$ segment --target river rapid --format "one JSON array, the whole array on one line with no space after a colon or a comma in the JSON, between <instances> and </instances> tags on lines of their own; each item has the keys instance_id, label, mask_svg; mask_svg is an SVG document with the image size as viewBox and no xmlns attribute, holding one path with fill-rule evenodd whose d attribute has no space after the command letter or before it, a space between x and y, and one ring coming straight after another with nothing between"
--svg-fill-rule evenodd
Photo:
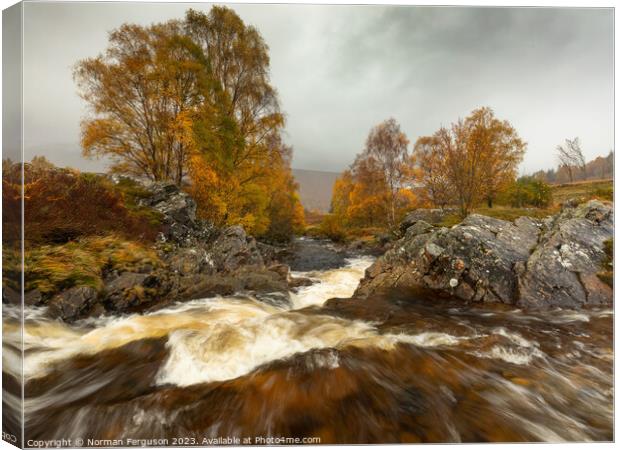
<instances>
[{"instance_id":1,"label":"river rapid","mask_svg":"<svg viewBox=\"0 0 620 450\"><path fill-rule=\"evenodd\" d=\"M297 273L317 281L291 295L291 306L272 306L249 296L217 297L180 303L146 314L88 319L69 325L46 318L44 309L26 308L24 332L25 428L27 439L106 440L165 439L144 444L204 445L231 438L259 443L258 437L319 438L321 443L580 441L613 440L613 312L609 309L581 311L556 310L543 313L529 313L505 307L481 308L430 298L373 297L367 300L349 299L373 258L356 256L337 269ZM4 304L3 359L5 423L18 423L21 369L19 310Z\"/></svg>"}]
</instances>

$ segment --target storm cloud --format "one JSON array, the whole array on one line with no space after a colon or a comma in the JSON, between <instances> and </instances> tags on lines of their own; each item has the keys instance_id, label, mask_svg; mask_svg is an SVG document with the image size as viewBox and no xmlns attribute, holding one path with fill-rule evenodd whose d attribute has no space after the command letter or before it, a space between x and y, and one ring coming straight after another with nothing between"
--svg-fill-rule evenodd
<instances>
[{"instance_id":1,"label":"storm cloud","mask_svg":"<svg viewBox=\"0 0 620 450\"><path fill-rule=\"evenodd\" d=\"M500 118L510 120L529 147L520 172L524 173L557 165L554 148L566 138L580 136L587 159L606 153L613 147L613 11L609 9L418 7L388 6L232 5L240 16L259 30L270 47L272 84L277 88L287 120L285 139L294 147L294 168L342 171L362 148L370 127L390 117L396 118L411 141L447 125L480 106L491 106ZM55 163L100 171L106 164L82 160L79 145L79 123L86 111L72 80L72 66L80 59L96 55L105 50L108 32L126 22L146 24L182 17L188 7L208 11L210 4L81 3L26 3L24 27L24 126L26 158L42 153Z\"/></svg>"}]
</instances>

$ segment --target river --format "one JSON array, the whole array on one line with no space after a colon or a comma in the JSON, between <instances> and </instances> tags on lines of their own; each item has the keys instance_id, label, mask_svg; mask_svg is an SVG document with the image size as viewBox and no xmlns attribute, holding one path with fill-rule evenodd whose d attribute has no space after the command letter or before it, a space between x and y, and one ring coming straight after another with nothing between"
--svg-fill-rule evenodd
<instances>
[{"instance_id":1,"label":"river","mask_svg":"<svg viewBox=\"0 0 620 450\"><path fill-rule=\"evenodd\" d=\"M482 308L429 299L374 298L366 300L349 299L372 258L359 256L334 269L297 273L317 281L291 295L290 306L271 306L250 296L216 297L181 303L148 314L88 319L69 325L46 318L44 309L26 308L24 333L25 425L27 439L95 439L99 440L166 439L143 444L209 444L218 439L268 437L313 438L323 443L576 441L613 440L613 313L609 308L584 311L555 310L543 313L529 313L509 308ZM16 382L21 372L19 311L4 304L4 332L5 421L18 421L19 388Z\"/></svg>"}]
</instances>

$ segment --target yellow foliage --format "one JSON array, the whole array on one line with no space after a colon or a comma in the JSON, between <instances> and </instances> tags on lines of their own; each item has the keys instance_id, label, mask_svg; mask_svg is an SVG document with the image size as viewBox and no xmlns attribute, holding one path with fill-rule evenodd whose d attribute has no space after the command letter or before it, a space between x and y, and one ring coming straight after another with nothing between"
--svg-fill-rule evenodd
<instances>
[{"instance_id":1,"label":"yellow foliage","mask_svg":"<svg viewBox=\"0 0 620 450\"><path fill-rule=\"evenodd\" d=\"M275 89L270 85L268 47L256 29L246 25L234 11L228 8L216 6L206 13L189 9L184 19L145 26L126 24L110 33L108 50L102 55L77 63L74 74L82 95L95 113L82 123L82 145L86 156L106 156L113 161L112 170L145 177L158 181L171 181L180 186L190 183L188 189L197 201L199 215L218 225L241 224L253 235L283 239L303 227L303 214L290 169L290 149L283 144L280 135L284 122Z\"/></svg>"},{"instance_id":2,"label":"yellow foliage","mask_svg":"<svg viewBox=\"0 0 620 450\"><path fill-rule=\"evenodd\" d=\"M418 200L411 187L411 182L418 176L413 165L414 160L407 150L408 140L393 118L380 124L371 130L365 150L357 156L353 164L335 181L332 194L332 209L333 217L326 218L325 227L334 230L337 226L349 229L372 227L389 228L395 225L401 216L416 205Z\"/></svg>"},{"instance_id":3,"label":"yellow foliage","mask_svg":"<svg viewBox=\"0 0 620 450\"><path fill-rule=\"evenodd\" d=\"M524 155L526 146L509 122L497 119L490 108L484 107L473 111L467 118L452 124L450 128L441 128L431 136L420 137L415 145L415 149L421 174L421 180L426 192L426 198L438 206L442 207L448 204L458 204L462 216L466 215L470 210L483 200L491 207L499 192L515 179L517 167Z\"/></svg>"},{"instance_id":4,"label":"yellow foliage","mask_svg":"<svg viewBox=\"0 0 620 450\"><path fill-rule=\"evenodd\" d=\"M103 287L102 275L104 270L135 271L145 266L157 267L162 264L155 251L139 243L125 240L115 235L110 235L102 237L88 237L62 245L46 245L26 250L24 257L24 268L25 290L38 289L43 295L52 295L62 290L75 286L90 286L98 290ZM3 251L3 260L7 263L4 282L11 286L11 280L17 279L10 274L20 271L19 253L6 247Z\"/></svg>"}]
</instances>

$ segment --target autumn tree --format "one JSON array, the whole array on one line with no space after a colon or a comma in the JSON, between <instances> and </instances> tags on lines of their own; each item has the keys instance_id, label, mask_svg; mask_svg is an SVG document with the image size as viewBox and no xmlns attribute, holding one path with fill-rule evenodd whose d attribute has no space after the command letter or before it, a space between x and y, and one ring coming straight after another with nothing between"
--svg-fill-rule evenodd
<instances>
[{"instance_id":1,"label":"autumn tree","mask_svg":"<svg viewBox=\"0 0 620 450\"><path fill-rule=\"evenodd\" d=\"M284 124L284 118L281 112L276 91L270 84L268 47L255 27L245 25L239 16L230 8L214 6L207 14L190 9L186 14L184 26L187 33L200 47L211 65L213 75L226 94L226 111L237 120L240 132L246 144L229 155L231 165L236 166L261 158L266 141L275 133L279 132Z\"/></svg>"},{"instance_id":2,"label":"autumn tree","mask_svg":"<svg viewBox=\"0 0 620 450\"><path fill-rule=\"evenodd\" d=\"M416 143L414 147L414 153L416 154L419 171L418 181L425 187L422 190L423 195L428 202L443 209L446 206L451 202L455 195L452 188L450 181L447 175L445 158L446 154L442 149L439 140L432 137L421 137Z\"/></svg>"},{"instance_id":3,"label":"autumn tree","mask_svg":"<svg viewBox=\"0 0 620 450\"><path fill-rule=\"evenodd\" d=\"M182 134L183 124L196 110L217 105L214 95L216 91L210 77L208 63L191 42L183 36L181 22L171 21L146 27L126 24L110 33L108 48L104 54L80 61L75 67L74 76L82 97L90 107L91 113L82 123L82 146L86 157L106 157L112 162L112 171L148 178L155 181L170 181L180 184L187 171L189 152Z\"/></svg>"},{"instance_id":4,"label":"autumn tree","mask_svg":"<svg viewBox=\"0 0 620 450\"><path fill-rule=\"evenodd\" d=\"M564 145L558 145L556 148L560 164L567 172L569 176L570 182L573 182L575 169L580 170L585 176L586 163L581 148L580 142L578 136L573 139L566 139Z\"/></svg>"},{"instance_id":5,"label":"autumn tree","mask_svg":"<svg viewBox=\"0 0 620 450\"><path fill-rule=\"evenodd\" d=\"M270 84L268 47L256 29L246 25L232 10L222 7L213 7L208 14L191 10L186 14L184 28L188 36L198 45L210 64L213 76L222 90L222 108L235 126L224 145L212 145L212 132L198 133L198 154L190 170L196 179L201 178L205 183L194 183L193 193L204 206L200 210L203 216L215 222L240 223L255 234L276 238L285 234L284 230L299 230L303 212L290 167L291 149L282 142L281 133L284 123L276 91ZM211 126L207 120L204 129L211 130Z\"/></svg>"},{"instance_id":6,"label":"autumn tree","mask_svg":"<svg viewBox=\"0 0 620 450\"><path fill-rule=\"evenodd\" d=\"M410 209L416 200L411 191L411 182L413 177L411 156L407 150L408 140L394 119L390 119L373 128L368 137L365 148L356 158L350 167L335 181L332 197L332 215L329 220L332 229L336 224L345 227L394 227L401 212Z\"/></svg>"},{"instance_id":7,"label":"autumn tree","mask_svg":"<svg viewBox=\"0 0 620 450\"><path fill-rule=\"evenodd\" d=\"M497 119L490 108L486 107L475 110L465 121L466 131L468 135L467 145L470 149L468 153L481 155L480 164L482 168L485 185L483 191L489 208L493 207L493 202L500 191L510 185L516 177L518 164L522 161L526 146L509 122Z\"/></svg>"},{"instance_id":8,"label":"autumn tree","mask_svg":"<svg viewBox=\"0 0 620 450\"><path fill-rule=\"evenodd\" d=\"M244 225L250 232L259 235L273 231L275 222L282 223L282 216L292 220L299 215L300 206L290 168L290 149L283 144L280 136L284 123L275 89L270 85L268 48L256 29L246 25L231 9L215 6L207 14L189 9L184 19L148 26L124 25L111 33L108 49L101 56L80 61L74 73L82 96L91 107L91 115L82 123L82 145L86 156L106 157L112 161L112 170L157 181L170 181L187 187L197 199L199 215L219 225L235 223ZM293 199L292 210L283 215L272 206L275 197L280 195Z\"/></svg>"},{"instance_id":9,"label":"autumn tree","mask_svg":"<svg viewBox=\"0 0 620 450\"><path fill-rule=\"evenodd\" d=\"M405 134L401 131L400 126L395 119L391 118L372 128L367 138L365 150L358 159L360 164L363 160L372 161L382 173L386 189L387 213L387 222L389 226L394 226L396 221L396 201L397 195L405 180L407 163L409 158L408 147L409 142Z\"/></svg>"},{"instance_id":10,"label":"autumn tree","mask_svg":"<svg viewBox=\"0 0 620 450\"><path fill-rule=\"evenodd\" d=\"M466 216L470 209L485 198L490 207L500 188L515 179L517 166L521 162L526 146L509 123L496 118L491 108L481 108L474 111L464 120L459 120L448 128L443 127L431 136L419 138L415 146L417 159L421 161L422 182L429 193L437 189L438 179L444 184L439 184L453 195L462 215Z\"/></svg>"},{"instance_id":11,"label":"autumn tree","mask_svg":"<svg viewBox=\"0 0 620 450\"><path fill-rule=\"evenodd\" d=\"M350 224L358 226L378 226L389 225L392 216L391 209L393 205L390 190L382 164L373 157L360 154L350 168L354 181L348 200L347 220Z\"/></svg>"}]
</instances>

